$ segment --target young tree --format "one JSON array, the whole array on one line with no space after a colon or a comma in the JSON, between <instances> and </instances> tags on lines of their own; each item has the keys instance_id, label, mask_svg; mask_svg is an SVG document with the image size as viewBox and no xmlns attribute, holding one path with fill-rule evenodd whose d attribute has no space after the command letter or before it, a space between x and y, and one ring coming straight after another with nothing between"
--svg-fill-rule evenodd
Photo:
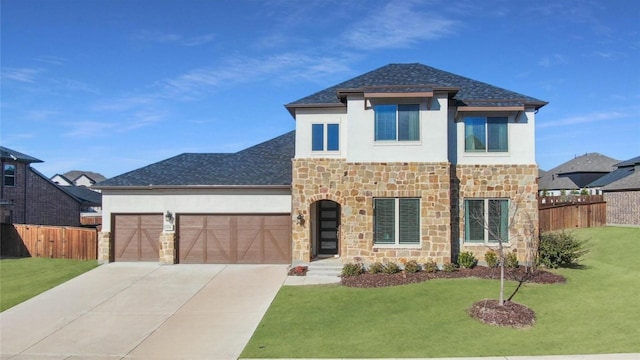
<instances>
[{"instance_id":1,"label":"young tree","mask_svg":"<svg viewBox=\"0 0 640 360\"><path fill-rule=\"evenodd\" d=\"M520 208L523 203L524 198L524 194L519 194L505 206L504 200L489 200L486 207L476 208L469 211L469 220L482 228L487 233L489 240L497 245L498 251L500 274L500 280L499 305L504 306L504 289L505 267L506 254L504 245L509 241L509 234L515 233L516 221L521 210ZM537 233L535 223L531 218L530 214L524 214L526 224L521 224L525 232L521 235L525 237L526 250L525 259L526 272L533 272L535 266L537 253Z\"/></svg>"}]
</instances>

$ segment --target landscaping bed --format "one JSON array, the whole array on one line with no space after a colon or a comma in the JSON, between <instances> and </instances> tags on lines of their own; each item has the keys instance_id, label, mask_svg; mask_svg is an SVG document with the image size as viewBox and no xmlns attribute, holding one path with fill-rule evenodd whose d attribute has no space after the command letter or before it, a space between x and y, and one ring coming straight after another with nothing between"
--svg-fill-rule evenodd
<instances>
[{"instance_id":1,"label":"landscaping bed","mask_svg":"<svg viewBox=\"0 0 640 360\"><path fill-rule=\"evenodd\" d=\"M341 282L343 286L362 288L370 288L394 286L417 283L434 279L453 278L469 278L467 277L490 279L500 279L500 269L481 266L477 266L471 269L461 269L451 272L440 271L436 272L428 272L406 273L386 274L380 273L376 274L366 273L355 276L342 277ZM507 280L546 284L565 283L567 279L562 276L541 269L537 269L532 272L527 272L526 268L522 266L514 269L505 269L505 279Z\"/></svg>"}]
</instances>

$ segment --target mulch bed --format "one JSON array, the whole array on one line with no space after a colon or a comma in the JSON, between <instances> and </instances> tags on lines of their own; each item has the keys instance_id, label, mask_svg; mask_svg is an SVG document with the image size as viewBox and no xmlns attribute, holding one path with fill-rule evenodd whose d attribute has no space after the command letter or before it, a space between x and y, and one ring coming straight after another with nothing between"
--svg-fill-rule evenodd
<instances>
[{"instance_id":1,"label":"mulch bed","mask_svg":"<svg viewBox=\"0 0 640 360\"><path fill-rule=\"evenodd\" d=\"M421 282L433 279L452 278L465 278L470 277L490 279L500 279L500 269L477 266L472 269L460 269L454 272L439 271L435 273L422 272L414 273L380 274L372 274L366 273L358 276L342 277L341 282L343 286L365 288L395 286ZM499 305L498 300L486 299L475 303L467 310L470 316L484 323L497 326L504 326L522 329L533 326L535 322L535 312L526 306L509 301L505 301L503 306ZM566 283L566 277L538 269L532 272L523 267L519 267L515 269L505 269L505 279L515 281L546 284Z\"/></svg>"},{"instance_id":2,"label":"mulch bed","mask_svg":"<svg viewBox=\"0 0 640 360\"><path fill-rule=\"evenodd\" d=\"M448 272L440 271L433 273L424 272L412 273L382 274L371 274L367 273L356 276L346 277L342 277L341 281L342 285L350 287L364 288L394 286L417 283L433 279L452 278L465 278L470 277L490 279L500 279L500 269L481 266L477 266L471 269L460 269L454 272ZM515 269L505 269L505 279L508 280L547 284L566 283L566 278L560 275L554 274L544 270L537 269L533 272L527 272L525 267L522 266Z\"/></svg>"},{"instance_id":3,"label":"mulch bed","mask_svg":"<svg viewBox=\"0 0 640 360\"><path fill-rule=\"evenodd\" d=\"M523 305L509 301L505 301L503 306L500 306L498 300L492 299L486 299L474 303L467 311L472 317L486 324L498 326L505 326L522 329L530 327L534 325L536 318L533 310Z\"/></svg>"}]
</instances>

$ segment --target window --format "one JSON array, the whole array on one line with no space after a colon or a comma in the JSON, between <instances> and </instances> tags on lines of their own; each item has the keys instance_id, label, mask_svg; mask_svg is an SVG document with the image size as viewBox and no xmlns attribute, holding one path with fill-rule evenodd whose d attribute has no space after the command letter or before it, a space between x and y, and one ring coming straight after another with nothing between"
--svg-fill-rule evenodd
<instances>
[{"instance_id":1,"label":"window","mask_svg":"<svg viewBox=\"0 0 640 360\"><path fill-rule=\"evenodd\" d=\"M419 105L414 104L408 105L378 105L374 106L375 118L375 141L419 141Z\"/></svg>"},{"instance_id":2,"label":"window","mask_svg":"<svg viewBox=\"0 0 640 360\"><path fill-rule=\"evenodd\" d=\"M497 243L499 238L503 243L508 242L509 210L508 200L500 199L475 199L473 200L465 200L465 242L490 243Z\"/></svg>"},{"instance_id":3,"label":"window","mask_svg":"<svg viewBox=\"0 0 640 360\"><path fill-rule=\"evenodd\" d=\"M420 200L412 198L383 198L379 199L374 199L374 242L377 245L400 245L411 244L416 245L420 243Z\"/></svg>"},{"instance_id":4,"label":"window","mask_svg":"<svg viewBox=\"0 0 640 360\"><path fill-rule=\"evenodd\" d=\"M508 152L508 121L507 117L467 117L465 120L465 152Z\"/></svg>"},{"instance_id":5,"label":"window","mask_svg":"<svg viewBox=\"0 0 640 360\"><path fill-rule=\"evenodd\" d=\"M15 180L16 166L13 164L4 164L3 171L3 182L4 186L11 186L11 187L15 186Z\"/></svg>"},{"instance_id":6,"label":"window","mask_svg":"<svg viewBox=\"0 0 640 360\"><path fill-rule=\"evenodd\" d=\"M312 124L312 151L339 151L339 124Z\"/></svg>"}]
</instances>

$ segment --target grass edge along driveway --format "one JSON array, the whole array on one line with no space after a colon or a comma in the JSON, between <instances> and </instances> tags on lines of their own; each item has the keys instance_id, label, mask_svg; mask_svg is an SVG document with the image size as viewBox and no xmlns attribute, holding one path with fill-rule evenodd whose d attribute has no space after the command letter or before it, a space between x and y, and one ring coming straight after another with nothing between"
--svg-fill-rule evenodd
<instances>
[{"instance_id":1,"label":"grass edge along driveway","mask_svg":"<svg viewBox=\"0 0 640 360\"><path fill-rule=\"evenodd\" d=\"M6 258L0 260L0 312L10 308L39 294L71 279L98 266L97 260L84 261L61 259L37 258Z\"/></svg>"},{"instance_id":2,"label":"grass edge along driveway","mask_svg":"<svg viewBox=\"0 0 640 360\"><path fill-rule=\"evenodd\" d=\"M484 298L497 298L499 282L494 280L468 279L433 280L418 284L376 289L355 289L332 285L298 287L285 286L280 291L242 354L240 358L323 358L448 357L567 354L626 353L640 352L640 327L640 304L637 299L640 286L640 228L605 227L575 230L576 237L589 239L590 252L583 259L584 269L560 269L556 271L568 278L567 284L548 285L525 284L513 300L536 310L537 322L533 328L521 330L488 326L471 319L465 311L474 302ZM514 282L508 282L507 293L516 286Z\"/></svg>"}]
</instances>

